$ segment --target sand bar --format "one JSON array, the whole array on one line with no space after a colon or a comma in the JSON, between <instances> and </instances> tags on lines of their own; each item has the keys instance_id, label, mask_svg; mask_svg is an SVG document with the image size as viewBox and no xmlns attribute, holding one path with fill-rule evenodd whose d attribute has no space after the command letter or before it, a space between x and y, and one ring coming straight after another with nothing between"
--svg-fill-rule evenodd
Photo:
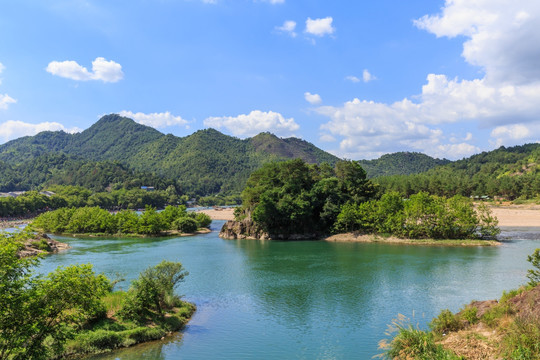
<instances>
[{"instance_id":1,"label":"sand bar","mask_svg":"<svg viewBox=\"0 0 540 360\"><path fill-rule=\"evenodd\" d=\"M210 209L198 210L197 212L205 213L206 214L210 216L212 220L234 220L234 208L225 208L221 209Z\"/></svg>"},{"instance_id":2,"label":"sand bar","mask_svg":"<svg viewBox=\"0 0 540 360\"><path fill-rule=\"evenodd\" d=\"M499 222L499 226L506 227L504 226L513 227L540 227L540 205L507 205L503 206L492 206L491 209L494 216L498 218Z\"/></svg>"}]
</instances>

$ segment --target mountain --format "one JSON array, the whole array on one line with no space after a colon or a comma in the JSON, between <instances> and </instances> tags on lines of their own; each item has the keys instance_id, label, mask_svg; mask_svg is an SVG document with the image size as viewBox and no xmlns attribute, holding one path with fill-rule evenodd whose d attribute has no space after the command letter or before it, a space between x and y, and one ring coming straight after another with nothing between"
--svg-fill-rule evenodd
<instances>
[{"instance_id":1,"label":"mountain","mask_svg":"<svg viewBox=\"0 0 540 360\"><path fill-rule=\"evenodd\" d=\"M422 191L426 191L432 194L448 196L459 194L466 196L479 196L500 197L511 200L518 198L529 199L540 197L540 143L509 147L501 147L495 150L474 155L468 158L453 162L433 168L423 173L417 174L380 177L375 179L380 186L382 191L398 191L406 195Z\"/></svg>"},{"instance_id":2,"label":"mountain","mask_svg":"<svg viewBox=\"0 0 540 360\"><path fill-rule=\"evenodd\" d=\"M438 166L450 163L452 161L445 159L436 159L424 154L415 152L396 152L398 153L386 154L377 159L371 160L360 160L359 162L366 172L369 178L394 175L406 175L420 173L427 171Z\"/></svg>"},{"instance_id":3,"label":"mountain","mask_svg":"<svg viewBox=\"0 0 540 360\"><path fill-rule=\"evenodd\" d=\"M177 137L171 134L165 135L150 127L138 124L131 119L112 114L104 116L89 128L78 134L68 134L64 132L46 132L13 140L0 146L0 169L3 162L12 166L26 164L45 155L63 154L71 158L88 161L116 161L138 172L150 172L156 176L168 179L174 179L176 186L186 193L203 195L224 192L238 192L242 190L250 173L266 162L300 158L310 163L319 163L326 162L333 164L340 159L307 142L296 138L282 139L266 132L253 138L241 139L225 135L214 129L201 130L185 137ZM9 179L5 179L4 184L9 184Z\"/></svg>"}]
</instances>

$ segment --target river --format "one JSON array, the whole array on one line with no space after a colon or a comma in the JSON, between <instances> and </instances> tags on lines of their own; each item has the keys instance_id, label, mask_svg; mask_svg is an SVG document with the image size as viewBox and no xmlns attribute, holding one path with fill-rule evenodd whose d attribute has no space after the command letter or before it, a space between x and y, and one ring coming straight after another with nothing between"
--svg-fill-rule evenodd
<instances>
[{"instance_id":1,"label":"river","mask_svg":"<svg viewBox=\"0 0 540 360\"><path fill-rule=\"evenodd\" d=\"M167 339L91 358L96 359L306 359L369 359L380 352L378 342L386 336L387 325L401 312L422 328L444 308L455 311L471 301L499 298L503 290L513 289L526 282L526 271L530 266L526 259L540 244L540 228L504 229L502 237L506 239L500 247L446 247L393 245L361 243L295 242L270 242L247 240L222 240L217 235L223 221L214 221L212 233L191 237L159 239L87 239L59 238L74 247L66 252L46 257L39 270L47 273L58 266L79 263L93 263L96 271L113 278L120 276L127 278L119 287L126 289L139 272L164 260L181 261L190 274L179 288L179 293L197 305L197 311L185 330Z\"/></svg>"}]
</instances>

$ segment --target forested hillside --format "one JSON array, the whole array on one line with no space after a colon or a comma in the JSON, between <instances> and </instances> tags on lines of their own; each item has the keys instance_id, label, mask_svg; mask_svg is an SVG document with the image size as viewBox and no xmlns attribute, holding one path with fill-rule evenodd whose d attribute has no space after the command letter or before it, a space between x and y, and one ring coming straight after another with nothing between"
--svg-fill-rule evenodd
<instances>
[{"instance_id":1,"label":"forested hillside","mask_svg":"<svg viewBox=\"0 0 540 360\"><path fill-rule=\"evenodd\" d=\"M436 159L422 153L410 152L396 152L398 153L386 154L377 159L371 160L360 160L359 163L365 170L369 178L384 176L399 175L406 175L420 173L427 171L438 166L450 163L450 160L444 159Z\"/></svg>"},{"instance_id":2,"label":"forested hillside","mask_svg":"<svg viewBox=\"0 0 540 360\"><path fill-rule=\"evenodd\" d=\"M148 185L156 186L157 178L168 184L172 182L179 192L194 195L204 195L220 193L240 193L251 172L270 161L300 158L310 163L335 163L338 158L317 148L308 142L296 138L282 139L268 133L244 140L225 135L213 129L200 130L189 136L181 138L169 134L165 135L150 127L138 124L131 119L112 114L103 117L88 129L80 133L71 135L64 132L44 132L35 136L16 139L0 146L0 169L6 169L0 177L0 187L5 191L34 189L45 183L91 186L95 188L107 187L105 176L100 175L98 180L92 182L87 175L91 168L97 174L103 174L103 166L110 166L97 162L108 161L118 162L113 166L123 166L124 171L138 173L112 183L118 183L143 178L143 173L153 178L143 181ZM75 169L77 164L85 166L80 170Z\"/></svg>"},{"instance_id":3,"label":"forested hillside","mask_svg":"<svg viewBox=\"0 0 540 360\"><path fill-rule=\"evenodd\" d=\"M466 159L453 162L446 165L434 168L422 174L389 176L374 179L380 186L381 192L398 191L406 196L422 191L426 191L432 194L451 196L457 194L468 196L487 196L492 197L499 196L511 200L518 198L529 199L540 196L540 144L526 144L521 146L509 147L502 147L490 152L483 152Z\"/></svg>"}]
</instances>

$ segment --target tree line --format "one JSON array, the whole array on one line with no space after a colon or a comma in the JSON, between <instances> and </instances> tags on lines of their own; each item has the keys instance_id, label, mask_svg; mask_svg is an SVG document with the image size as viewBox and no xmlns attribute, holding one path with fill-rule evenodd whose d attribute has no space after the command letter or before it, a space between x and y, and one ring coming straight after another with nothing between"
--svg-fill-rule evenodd
<instances>
[{"instance_id":1,"label":"tree line","mask_svg":"<svg viewBox=\"0 0 540 360\"><path fill-rule=\"evenodd\" d=\"M150 206L146 206L145 211L140 214L130 210L123 210L114 214L99 207L63 208L41 214L32 221L28 228L45 232L80 234L132 234L157 235L164 231L176 230L182 233L192 233L201 228L209 227L212 221L210 217L203 213L187 212L185 206L173 206L169 205L161 212Z\"/></svg>"}]
</instances>

